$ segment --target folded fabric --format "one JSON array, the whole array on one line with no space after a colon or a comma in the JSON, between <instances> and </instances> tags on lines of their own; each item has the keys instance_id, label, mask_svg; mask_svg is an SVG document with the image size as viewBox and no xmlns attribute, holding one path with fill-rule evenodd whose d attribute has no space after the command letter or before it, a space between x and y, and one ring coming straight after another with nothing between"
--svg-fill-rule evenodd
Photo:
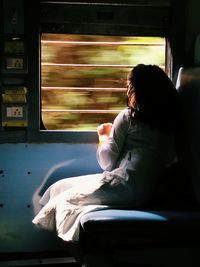
<instances>
[{"instance_id":1,"label":"folded fabric","mask_svg":"<svg viewBox=\"0 0 200 267\"><path fill-rule=\"evenodd\" d=\"M54 184L47 189L40 201L40 204L44 205L40 211L35 217L32 222L42 228L50 231L55 230L57 231L57 235L64 240L67 241L77 242L79 239L79 234L80 220L81 216L90 211L103 209L109 207L106 205L101 205L100 201L96 199L91 198L93 192L99 188L101 184L102 175L96 174L91 175L87 175L87 177L81 177L81 180L84 179L86 183L80 183L80 179L68 178L59 181Z\"/></svg>"}]
</instances>

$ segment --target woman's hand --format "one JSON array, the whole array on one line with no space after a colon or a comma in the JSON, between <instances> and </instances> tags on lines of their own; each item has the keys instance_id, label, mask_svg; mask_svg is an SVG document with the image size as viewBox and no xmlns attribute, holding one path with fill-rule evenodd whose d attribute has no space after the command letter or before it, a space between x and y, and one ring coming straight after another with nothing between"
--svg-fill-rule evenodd
<instances>
[{"instance_id":1,"label":"woman's hand","mask_svg":"<svg viewBox=\"0 0 200 267\"><path fill-rule=\"evenodd\" d=\"M99 140L100 142L105 141L107 140L110 134L112 127L112 123L104 123L102 124L97 127L97 131L99 138Z\"/></svg>"},{"instance_id":2,"label":"woman's hand","mask_svg":"<svg viewBox=\"0 0 200 267\"><path fill-rule=\"evenodd\" d=\"M112 128L112 123L104 123L100 125L97 127L97 132L99 136L101 135L105 135L109 136Z\"/></svg>"}]
</instances>

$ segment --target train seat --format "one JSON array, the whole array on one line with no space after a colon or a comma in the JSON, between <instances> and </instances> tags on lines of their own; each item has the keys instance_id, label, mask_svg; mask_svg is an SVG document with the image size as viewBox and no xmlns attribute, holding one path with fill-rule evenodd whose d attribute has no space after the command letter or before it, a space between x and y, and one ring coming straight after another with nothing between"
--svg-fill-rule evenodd
<instances>
[{"instance_id":1,"label":"train seat","mask_svg":"<svg viewBox=\"0 0 200 267\"><path fill-rule=\"evenodd\" d=\"M86 251L102 249L102 250L120 248L135 247L140 245L144 246L177 244L182 246L190 244L199 245L200 229L200 212L199 208L200 198L200 181L199 177L200 165L200 144L199 140L200 132L200 108L198 94L200 97L200 68L194 68L192 69L181 69L178 76L177 85L178 89L186 103L187 111L189 108L188 114L190 118L190 138L191 142L190 147L191 158L193 159L193 167L190 173L190 186L185 183L185 189L191 192L184 192L180 190L174 191L173 196L167 204L160 202L159 205L153 205L146 209L142 210L116 209L110 209L90 212L82 216L80 223L81 227L80 238L80 242ZM184 183L181 174L177 180L177 189L180 189Z\"/></svg>"},{"instance_id":2,"label":"train seat","mask_svg":"<svg viewBox=\"0 0 200 267\"><path fill-rule=\"evenodd\" d=\"M148 245L181 244L194 244L199 242L200 232L199 226L200 224L200 212L195 210L189 211L179 211L137 210L108 209L106 210L96 211L90 212L82 216L81 221L82 235L80 240L84 243L84 247L90 249L95 245L95 249L116 248L120 247L124 248L128 246Z\"/></svg>"}]
</instances>

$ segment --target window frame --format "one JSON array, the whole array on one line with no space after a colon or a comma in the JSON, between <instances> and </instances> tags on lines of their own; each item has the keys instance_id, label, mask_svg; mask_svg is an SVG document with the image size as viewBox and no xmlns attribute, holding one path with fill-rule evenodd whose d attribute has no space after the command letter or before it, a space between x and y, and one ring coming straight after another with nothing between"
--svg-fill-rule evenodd
<instances>
[{"instance_id":1,"label":"window frame","mask_svg":"<svg viewBox=\"0 0 200 267\"><path fill-rule=\"evenodd\" d=\"M29 84L32 89L29 94L30 103L29 106L29 124L27 134L28 140L35 142L57 142L80 143L96 143L98 139L96 131L88 131L44 130L40 129L41 104L40 102L41 82L40 78L41 72L40 66L41 62L40 45L41 37L41 33L67 33L71 34L75 33L103 35L142 36L166 37L166 44L169 44L168 40L168 34L170 13L171 7L168 0L165 5L162 1L157 1L156 5L151 5L150 0L150 6L131 4L122 5L120 4L114 5L110 4L101 6L101 4L84 4L84 8L88 9L89 14L86 22L65 21L59 17L60 15L58 11L64 9L62 12L63 15L67 7L70 14L70 7L74 15L83 8L83 3L76 3L70 4L59 2L59 5L55 0L54 2L42 1L38 8L40 10L41 16L38 24L32 27L33 33L29 41L32 47L38 47L38 50L35 48L29 59L29 63L32 61L29 65ZM128 26L125 21L117 24L115 20L111 21L110 18L94 18L93 15L100 8L103 15L105 11L113 12L117 16L119 12L123 11L122 13L126 12L128 7L128 9L137 7L141 13L146 12L151 8L152 11L155 8L154 14L159 14L158 18L153 18L151 25L147 27L150 17L144 22L142 26L129 20ZM171 73L170 66L171 68L171 54L169 51L169 45L166 45L166 69L168 73ZM38 106L36 111L36 99L38 99ZM36 92L36 87L39 90ZM80 18L83 20L86 18Z\"/></svg>"}]
</instances>

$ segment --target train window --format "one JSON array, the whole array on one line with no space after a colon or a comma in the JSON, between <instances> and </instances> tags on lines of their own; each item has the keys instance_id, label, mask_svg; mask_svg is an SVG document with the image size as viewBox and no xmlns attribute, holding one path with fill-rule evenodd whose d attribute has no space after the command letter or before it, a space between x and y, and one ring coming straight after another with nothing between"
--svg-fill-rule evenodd
<instances>
[{"instance_id":1,"label":"train window","mask_svg":"<svg viewBox=\"0 0 200 267\"><path fill-rule=\"evenodd\" d=\"M137 63L156 64L165 69L165 55L166 45L165 38L157 37L106 36L98 35L62 34L42 33L41 38L41 117L46 130L57 130L88 131L95 130L98 124L104 122L111 122L119 111L125 106L126 77L129 70Z\"/></svg>"}]
</instances>

